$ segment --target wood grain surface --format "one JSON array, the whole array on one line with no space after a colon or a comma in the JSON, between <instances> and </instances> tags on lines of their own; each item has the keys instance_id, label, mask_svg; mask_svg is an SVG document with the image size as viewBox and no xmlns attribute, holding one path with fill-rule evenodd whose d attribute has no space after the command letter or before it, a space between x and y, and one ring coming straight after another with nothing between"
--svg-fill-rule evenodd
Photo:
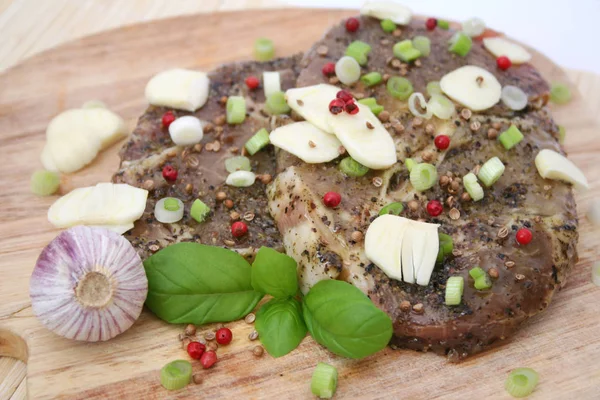
<instances>
[{"instance_id":1,"label":"wood grain surface","mask_svg":"<svg viewBox=\"0 0 600 400\"><path fill-rule=\"evenodd\" d=\"M168 361L186 357L177 338L183 327L164 323L146 311L128 332L106 343L79 343L63 339L44 329L32 315L28 294L28 280L38 253L59 232L46 221L47 208L56 198L36 198L29 193L28 182L31 171L40 167L39 156L44 140L44 129L50 119L64 109L78 106L88 99L101 99L133 125L146 106L142 91L150 75L173 66L209 69L220 63L248 59L253 40L260 35L274 38L279 56L305 50L324 30L350 12L303 10L277 10L273 11L179 17L115 30L73 42L29 59L0 76L0 158L9 169L0 176L2 203L0 218L0 353L27 361L27 388L30 399L59 398L183 398L195 396L238 398L310 398L309 379L318 360L335 364L341 373L337 398L507 398L502 385L509 370L519 366L529 366L539 371L542 380L532 399L563 398L567 393L578 399L597 398L600 385L600 348L598 304L600 290L590 283L590 264L600 258L597 245L600 232L581 217L579 250L580 258L569 281L546 312L532 319L510 342L455 366L437 355L389 349L358 362L334 356L307 338L295 352L279 359L252 357L251 350L257 343L245 339L253 327L242 322L230 324L235 336L234 343L219 350L220 363L205 373L204 383L175 392L165 392L158 382L159 370ZM597 158L600 154L600 137L595 115L588 110L586 102L577 92L573 102L554 111L556 120L567 127L566 147L572 160L586 172L593 189L577 195L580 214L594 196L600 196L600 177ZM62 191L109 180L118 165L117 144L103 154L88 168L63 178ZM538 53L533 60L548 80L568 81L564 72ZM8 382L20 382L6 375L22 376L24 368L3 369L0 360L0 378ZM0 399L3 393L24 392L24 386L0 384ZM230 21L236 21L234 33Z\"/></svg>"}]
</instances>

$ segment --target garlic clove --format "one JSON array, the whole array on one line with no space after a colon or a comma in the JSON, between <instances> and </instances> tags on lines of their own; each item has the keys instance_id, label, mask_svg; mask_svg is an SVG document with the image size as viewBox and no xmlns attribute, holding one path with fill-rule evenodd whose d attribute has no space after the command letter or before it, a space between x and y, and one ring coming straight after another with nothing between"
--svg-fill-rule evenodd
<instances>
[{"instance_id":1,"label":"garlic clove","mask_svg":"<svg viewBox=\"0 0 600 400\"><path fill-rule=\"evenodd\" d=\"M281 91L281 84L280 73L276 71L272 72L265 71L263 74L263 82L264 92L265 98L274 93Z\"/></svg>"},{"instance_id":2,"label":"garlic clove","mask_svg":"<svg viewBox=\"0 0 600 400\"><path fill-rule=\"evenodd\" d=\"M327 84L319 84L306 87L290 89L286 91L286 99L289 106L292 109L306 120L327 133L334 133L328 121L331 114L329 110L329 103L335 98L340 89L335 86Z\"/></svg>"},{"instance_id":3,"label":"garlic clove","mask_svg":"<svg viewBox=\"0 0 600 400\"><path fill-rule=\"evenodd\" d=\"M270 133L270 141L273 145L286 151L294 155L307 163L322 163L327 162L339 157L339 149L342 144L334 135L324 132L309 122L304 121L290 124L277 128Z\"/></svg>"},{"instance_id":4,"label":"garlic clove","mask_svg":"<svg viewBox=\"0 0 600 400\"><path fill-rule=\"evenodd\" d=\"M392 1L367 1L361 9L361 14L373 17L379 19L391 19L395 24L406 25L411 22L412 15L412 11L408 8Z\"/></svg>"},{"instance_id":5,"label":"garlic clove","mask_svg":"<svg viewBox=\"0 0 600 400\"><path fill-rule=\"evenodd\" d=\"M500 84L493 74L483 68L471 65L467 65L459 68L443 76L440 82L440 87L445 94L452 99L474 111L481 111L492 107L500 100L502 88Z\"/></svg>"},{"instance_id":6,"label":"garlic clove","mask_svg":"<svg viewBox=\"0 0 600 400\"><path fill-rule=\"evenodd\" d=\"M78 226L61 233L43 249L36 263L30 281L30 294L33 312L43 325L57 334L70 339L93 342L108 340L130 328L140 315L148 290L148 283L141 259L131 244L119 234L103 229Z\"/></svg>"},{"instance_id":7,"label":"garlic clove","mask_svg":"<svg viewBox=\"0 0 600 400\"><path fill-rule=\"evenodd\" d=\"M507 40L501 37L483 38L483 44L486 49L496 57L504 56L508 57L513 64L519 64L527 62L531 60L532 56L524 47L520 45Z\"/></svg>"},{"instance_id":8,"label":"garlic clove","mask_svg":"<svg viewBox=\"0 0 600 400\"><path fill-rule=\"evenodd\" d=\"M193 116L183 116L178 118L170 124L168 129L171 139L175 144L183 146L191 145L199 143L203 137L203 127L201 121L197 118Z\"/></svg>"},{"instance_id":9,"label":"garlic clove","mask_svg":"<svg viewBox=\"0 0 600 400\"><path fill-rule=\"evenodd\" d=\"M573 184L578 190L589 189L588 181L582 171L574 164L564 156L550 149L542 149L535 158L535 164L539 173L542 178L560 180L568 182Z\"/></svg>"},{"instance_id":10,"label":"garlic clove","mask_svg":"<svg viewBox=\"0 0 600 400\"><path fill-rule=\"evenodd\" d=\"M161 72L152 77L145 87L145 95L148 102L153 105L169 107L193 112L200 108L206 103L210 89L210 82L208 76L204 72L176 68Z\"/></svg>"}]
</instances>

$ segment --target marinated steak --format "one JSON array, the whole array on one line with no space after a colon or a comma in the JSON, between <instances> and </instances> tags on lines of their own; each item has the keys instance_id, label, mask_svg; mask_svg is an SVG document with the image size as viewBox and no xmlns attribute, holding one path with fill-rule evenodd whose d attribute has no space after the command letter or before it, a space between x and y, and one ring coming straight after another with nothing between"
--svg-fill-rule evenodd
<instances>
[{"instance_id":1,"label":"marinated steak","mask_svg":"<svg viewBox=\"0 0 600 400\"><path fill-rule=\"evenodd\" d=\"M515 112L500 104L480 113L465 112L448 121L416 119L406 108L406 104L388 95L383 84L368 89L359 83L348 89L358 97L375 97L390 115L386 127L394 139L399 163L386 171L370 171L363 177L348 177L340 171L337 160L326 164L310 165L283 151L277 153L278 176L268 188L270 210L282 235L285 249L298 263L300 280L304 292L321 279L343 279L359 287L393 320L395 336L391 342L403 347L446 354L450 360L455 361L481 351L491 344L510 336L522 322L547 307L555 291L565 283L567 273L576 261L577 217L570 184L542 179L535 168L534 157L542 148L563 152L557 140L558 130L544 105L548 98L548 85L532 66L526 64L503 71L496 69L495 60L477 41L464 59L447 51L447 42L454 32L439 29L429 33L421 20L403 28L400 38L384 33L377 19L361 16L359 31L349 34L342 23L332 29L306 53L297 87L328 82L321 72L324 63L340 59L350 41L361 40L372 46L367 69L390 75L406 75L417 91L424 92L426 84L463 65L478 65L493 73L502 84L514 84L529 94L530 104L523 110ZM406 208L401 215L407 218L440 224L439 232L451 235L454 242L453 255L435 268L428 286L409 284L389 278L365 257L363 237L369 225L386 204L401 201ZM462 177L496 155L507 166L504 175L490 188L485 188L485 198L477 202L470 201L461 181ZM431 56L420 58L420 63L393 67L392 47L395 42L418 35L427 35L431 40ZM407 157L435 164L441 181L428 191L418 192L413 189L403 162ZM444 299L445 284L449 276L462 276L466 282L461 306L446 306ZM524 133L525 139L508 152L496 139L497 133L506 130L512 123ZM491 290L479 291L474 289L467 271L477 266L487 270L494 279ZM336 191L342 195L342 204L336 209L324 207L322 197L328 191ZM533 231L533 241L525 247L516 244L515 233L522 226ZM434 136L442 132L452 137L450 148L440 152L433 144ZM435 198L444 204L444 213L432 218L426 211L426 202Z\"/></svg>"},{"instance_id":2,"label":"marinated steak","mask_svg":"<svg viewBox=\"0 0 600 400\"><path fill-rule=\"evenodd\" d=\"M171 110L176 116L194 115L204 122L204 137L201 143L193 146L175 146L171 140L167 129L162 126L161 118L168 108L150 106L140 120L130 139L121 150L121 169L113 176L113 181L149 189L149 195L145 213L135 224L133 229L125 234L143 259L169 244L184 241L192 241L228 247L250 257L259 246L267 246L281 249L280 235L268 211L265 184L275 172L275 161L272 147L252 156L252 169L259 177L253 186L245 188L237 188L224 185L227 174L224 164L224 160L240 153L248 139L262 128L272 129L278 124L286 123L288 116L273 118L263 112L265 98L262 88L251 91L244 84L245 78L251 75L261 77L264 71L280 71L282 90L294 87L298 71L299 55L265 63L249 62L225 65L208 74L211 84L208 102L195 113ZM179 198L185 205L184 218L177 223L163 224L154 219L154 208L157 201L167 196ZM229 125L225 123L225 96L242 95L246 98L248 115L244 123L239 125ZM200 199L212 209L205 222L198 223L189 216L189 209L195 199ZM230 230L231 221L242 218L250 227L248 234L240 238L233 237ZM176 182L169 182L162 177L162 168L168 164L178 171ZM216 199L219 192L223 192L226 198Z\"/></svg>"}]
</instances>

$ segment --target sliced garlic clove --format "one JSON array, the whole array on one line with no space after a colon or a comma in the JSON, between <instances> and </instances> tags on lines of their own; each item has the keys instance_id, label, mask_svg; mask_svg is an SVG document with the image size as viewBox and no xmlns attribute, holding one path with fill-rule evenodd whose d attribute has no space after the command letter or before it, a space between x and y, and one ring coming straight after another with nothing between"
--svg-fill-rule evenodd
<instances>
[{"instance_id":1,"label":"sliced garlic clove","mask_svg":"<svg viewBox=\"0 0 600 400\"><path fill-rule=\"evenodd\" d=\"M286 91L286 97L288 105L292 109L306 120L319 128L323 131L329 133L334 133L329 124L329 117L331 114L329 110L329 103L335 98L340 89L335 86L327 84L321 84L306 87L290 89Z\"/></svg>"},{"instance_id":2,"label":"sliced garlic clove","mask_svg":"<svg viewBox=\"0 0 600 400\"><path fill-rule=\"evenodd\" d=\"M356 82L360 79L361 72L361 68L358 62L353 57L347 56L343 56L336 62L335 67L335 71L336 75L340 82L346 85L350 85Z\"/></svg>"},{"instance_id":3,"label":"sliced garlic clove","mask_svg":"<svg viewBox=\"0 0 600 400\"><path fill-rule=\"evenodd\" d=\"M281 90L280 72L263 72L263 85L265 98L274 93L282 91Z\"/></svg>"},{"instance_id":4,"label":"sliced garlic clove","mask_svg":"<svg viewBox=\"0 0 600 400\"><path fill-rule=\"evenodd\" d=\"M425 251L423 257L420 261L416 274L416 283L422 286L426 286L428 285L435 266L437 257L439 250L439 238L438 229L439 225L427 223L423 229L428 231L425 237L424 247Z\"/></svg>"},{"instance_id":5,"label":"sliced garlic clove","mask_svg":"<svg viewBox=\"0 0 600 400\"><path fill-rule=\"evenodd\" d=\"M527 62L531 60L532 56L524 47L501 37L490 37L483 39L483 44L486 49L496 57L504 56L508 57L513 64L519 64Z\"/></svg>"},{"instance_id":6,"label":"sliced garlic clove","mask_svg":"<svg viewBox=\"0 0 600 400\"><path fill-rule=\"evenodd\" d=\"M207 75L203 72L176 68L161 72L151 78L145 89L145 95L148 102L153 105L169 107L193 112L200 108L206 103L210 89L210 82Z\"/></svg>"},{"instance_id":7,"label":"sliced garlic clove","mask_svg":"<svg viewBox=\"0 0 600 400\"><path fill-rule=\"evenodd\" d=\"M361 9L361 14L373 17L381 20L388 19L392 20L395 24L406 25L410 23L412 16L412 11L406 7L392 1L367 1Z\"/></svg>"},{"instance_id":8,"label":"sliced garlic clove","mask_svg":"<svg viewBox=\"0 0 600 400\"><path fill-rule=\"evenodd\" d=\"M404 232L408 226L407 219L398 220L392 215L384 215L375 219L370 225L365 236L365 251L367 258L381 269L389 277L401 281L402 279L402 272L401 251L403 244Z\"/></svg>"},{"instance_id":9,"label":"sliced garlic clove","mask_svg":"<svg viewBox=\"0 0 600 400\"><path fill-rule=\"evenodd\" d=\"M60 137L56 137L47 141L49 156L57 170L64 173L70 173L78 171L93 161L101 149L101 142L99 138L93 135L85 136L87 132L83 132L74 126L73 130L62 132Z\"/></svg>"},{"instance_id":10,"label":"sliced garlic clove","mask_svg":"<svg viewBox=\"0 0 600 400\"><path fill-rule=\"evenodd\" d=\"M170 124L168 129L171 138L174 143L178 145L185 146L199 143L203 137L203 129L201 121L197 118L193 116L183 116L178 118Z\"/></svg>"},{"instance_id":11,"label":"sliced garlic clove","mask_svg":"<svg viewBox=\"0 0 600 400\"><path fill-rule=\"evenodd\" d=\"M79 226L62 232L42 250L31 276L29 290L33 312L44 326L57 334L70 339L93 342L109 340L128 329L139 317L148 292L148 283L141 259L131 244L117 233L102 229Z\"/></svg>"},{"instance_id":12,"label":"sliced garlic clove","mask_svg":"<svg viewBox=\"0 0 600 400\"><path fill-rule=\"evenodd\" d=\"M476 66L468 65L459 68L445 75L440 82L440 87L445 94L454 100L465 106L473 111L481 111L492 107L500 100L502 88L500 84L493 74L486 70Z\"/></svg>"},{"instance_id":13,"label":"sliced garlic clove","mask_svg":"<svg viewBox=\"0 0 600 400\"><path fill-rule=\"evenodd\" d=\"M121 139L127 136L127 128L124 120L117 114L105 108L94 107L96 108L81 109L85 121L84 125L86 130L95 134L100 139L102 148L104 149Z\"/></svg>"},{"instance_id":14,"label":"sliced garlic clove","mask_svg":"<svg viewBox=\"0 0 600 400\"><path fill-rule=\"evenodd\" d=\"M415 241L415 236L412 228L412 224L407 228L404 233L404 237L402 241L401 253L402 269L403 282L414 284L415 282L415 278L414 251L416 250Z\"/></svg>"},{"instance_id":15,"label":"sliced garlic clove","mask_svg":"<svg viewBox=\"0 0 600 400\"><path fill-rule=\"evenodd\" d=\"M372 112L368 106L356 103L359 109L358 113L351 115L345 112L335 115L329 113L329 123L333 131L348 153L358 162L363 165L372 169L382 169L389 168L397 162L395 146L392 138L389 133L383 126L379 120Z\"/></svg>"},{"instance_id":16,"label":"sliced garlic clove","mask_svg":"<svg viewBox=\"0 0 600 400\"><path fill-rule=\"evenodd\" d=\"M322 163L327 162L339 157L339 149L342 144L336 137L336 136L323 131L309 122L304 121L290 124L277 128L270 133L270 141L273 145L294 155L307 163Z\"/></svg>"},{"instance_id":17,"label":"sliced garlic clove","mask_svg":"<svg viewBox=\"0 0 600 400\"><path fill-rule=\"evenodd\" d=\"M564 156L550 149L544 149L539 152L535 159L535 164L539 173L542 178L560 180L571 183L578 189L589 189L588 181L582 171L574 164Z\"/></svg>"}]
</instances>

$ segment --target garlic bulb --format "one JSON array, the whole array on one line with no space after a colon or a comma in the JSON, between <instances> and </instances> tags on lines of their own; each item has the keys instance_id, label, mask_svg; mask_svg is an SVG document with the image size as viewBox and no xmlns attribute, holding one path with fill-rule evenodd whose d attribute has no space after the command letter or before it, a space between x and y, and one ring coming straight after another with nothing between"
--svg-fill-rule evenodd
<instances>
[{"instance_id":1,"label":"garlic bulb","mask_svg":"<svg viewBox=\"0 0 600 400\"><path fill-rule=\"evenodd\" d=\"M43 249L37 261L30 280L30 294L33 311L42 324L52 331L66 338L90 342L105 341L114 337L131 327L140 314L147 295L148 283L141 259L129 242L117 233L105 229L77 226L61 233Z\"/></svg>"}]
</instances>

